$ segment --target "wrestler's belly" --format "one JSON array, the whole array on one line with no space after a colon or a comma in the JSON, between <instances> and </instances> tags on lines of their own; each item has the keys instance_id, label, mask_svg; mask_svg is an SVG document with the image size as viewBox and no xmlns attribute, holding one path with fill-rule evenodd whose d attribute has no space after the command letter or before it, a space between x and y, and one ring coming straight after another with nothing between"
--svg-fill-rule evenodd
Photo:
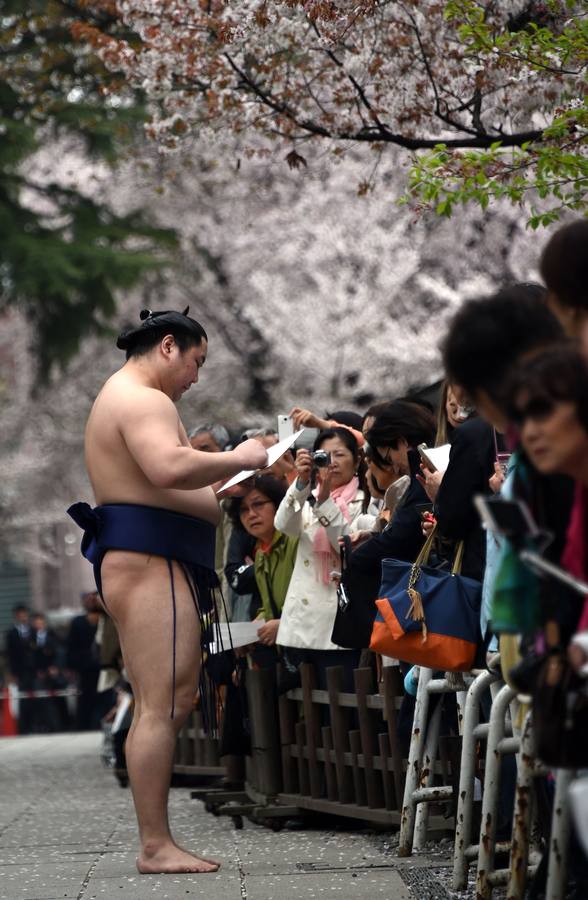
<instances>
[{"instance_id":1,"label":"wrestler's belly","mask_svg":"<svg viewBox=\"0 0 588 900\"><path fill-rule=\"evenodd\" d=\"M117 488L101 488L95 485L96 503L101 504L128 503L156 507L171 510L202 519L216 526L220 520L220 510L217 498L212 488L209 487L191 491L170 490L158 489L148 485L134 487L129 485L123 487L119 485Z\"/></svg>"}]
</instances>

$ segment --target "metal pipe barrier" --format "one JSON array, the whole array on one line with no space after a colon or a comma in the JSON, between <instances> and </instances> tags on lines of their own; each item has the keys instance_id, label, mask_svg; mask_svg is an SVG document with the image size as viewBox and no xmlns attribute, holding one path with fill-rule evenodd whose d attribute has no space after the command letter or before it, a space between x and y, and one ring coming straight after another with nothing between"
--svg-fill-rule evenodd
<instances>
[{"instance_id":1,"label":"metal pipe barrier","mask_svg":"<svg viewBox=\"0 0 588 900\"><path fill-rule=\"evenodd\" d=\"M431 694L459 693L463 692L463 685L452 684L445 678L433 680L433 670L420 667L403 802L399 843L399 855L403 857L410 856L414 847L422 848L426 839L428 811L419 812L419 805L454 799L453 785L432 786L437 753L441 718L441 704L428 724L429 702ZM471 681L471 673L463 673L466 683ZM418 829L417 833L417 811L418 813Z\"/></svg>"},{"instance_id":2,"label":"metal pipe barrier","mask_svg":"<svg viewBox=\"0 0 588 900\"><path fill-rule=\"evenodd\" d=\"M566 890L567 864L569 850L570 828L570 814L568 790L571 782L575 775L574 770L558 769L556 773L556 783L549 849L548 872L545 899L550 900L563 900Z\"/></svg>"},{"instance_id":3,"label":"metal pipe barrier","mask_svg":"<svg viewBox=\"0 0 588 900\"><path fill-rule=\"evenodd\" d=\"M506 684L499 692L492 705L488 732L482 805L482 821L477 855L478 861L476 887L477 900L491 900L493 888L499 884L506 884L510 870L494 870L494 861L496 850L501 848L496 848L496 827L499 797L501 757L507 753L518 753L520 749L520 738L505 736L506 728L506 717L511 703L516 697L516 692Z\"/></svg>"},{"instance_id":4,"label":"metal pipe barrier","mask_svg":"<svg viewBox=\"0 0 588 900\"><path fill-rule=\"evenodd\" d=\"M520 749L517 762L518 766L513 818L513 825L507 889L507 900L523 900L529 873L535 870L535 866L529 867L529 860L531 848L531 833L533 821L533 779L539 775L545 774L546 770L536 758L531 713L528 712L525 719L520 740Z\"/></svg>"},{"instance_id":5,"label":"metal pipe barrier","mask_svg":"<svg viewBox=\"0 0 588 900\"><path fill-rule=\"evenodd\" d=\"M476 741L487 738L489 725L486 723L479 724L481 698L490 687L500 681L500 676L492 671L483 671L475 679L468 690L465 705L460 773L456 813L456 826L454 852L453 885L454 890L463 890L467 887L469 862L477 856L478 845L472 845L473 806L474 800L476 753Z\"/></svg>"}]
</instances>

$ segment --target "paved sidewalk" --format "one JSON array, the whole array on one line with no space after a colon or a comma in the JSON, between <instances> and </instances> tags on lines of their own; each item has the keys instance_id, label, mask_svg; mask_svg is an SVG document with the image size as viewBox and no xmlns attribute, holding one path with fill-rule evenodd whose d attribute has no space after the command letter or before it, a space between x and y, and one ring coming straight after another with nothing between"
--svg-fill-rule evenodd
<instances>
[{"instance_id":1,"label":"paved sidewalk","mask_svg":"<svg viewBox=\"0 0 588 900\"><path fill-rule=\"evenodd\" d=\"M135 868L136 832L130 791L121 789L99 760L100 735L83 734L0 739L0 900L127 900L187 900L191 897L205 897L209 900L309 900L313 898L353 900L428 900L424 893L406 887L415 883L415 868L425 869L428 861L421 859L403 872L402 861L394 859L386 849L385 838L364 832L298 831L273 832L246 822L243 831L235 831L229 818L207 815L201 803L190 799L190 789L178 788L172 790L171 819L176 835L187 846L206 856L223 860L222 870L216 875L139 876Z\"/></svg>"}]
</instances>

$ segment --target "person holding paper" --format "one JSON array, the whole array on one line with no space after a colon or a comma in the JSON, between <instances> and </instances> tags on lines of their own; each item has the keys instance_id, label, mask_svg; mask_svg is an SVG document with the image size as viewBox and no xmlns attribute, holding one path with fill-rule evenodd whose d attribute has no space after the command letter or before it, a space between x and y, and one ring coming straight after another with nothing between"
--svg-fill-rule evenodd
<instances>
[{"instance_id":1,"label":"person holding paper","mask_svg":"<svg viewBox=\"0 0 588 900\"><path fill-rule=\"evenodd\" d=\"M226 454L202 452L192 448L174 405L197 380L208 353L208 338L202 326L186 311L141 312L141 324L124 331L117 340L118 348L126 351L127 362L107 380L92 407L85 434L86 464L98 507L93 509L86 503L76 503L67 511L85 531L81 552L92 562L98 591L118 630L125 665L135 698L134 716L126 747L128 768L139 828L140 846L137 867L140 873L215 872L219 865L185 850L175 842L169 829L167 803L176 737L191 711L201 663L200 641L209 639L215 610L213 590L217 583L214 567L215 528L219 519L218 501L212 485L248 468L257 469L267 464L267 452L258 441L247 441Z\"/></svg>"},{"instance_id":2,"label":"person holding paper","mask_svg":"<svg viewBox=\"0 0 588 900\"><path fill-rule=\"evenodd\" d=\"M231 501L231 514L234 519L238 517L239 525L256 541L252 551L251 574L255 577L256 595L259 599L259 608L255 611L260 622L258 633L259 642L267 648L273 648L276 642L280 619L295 562L299 539L295 536L289 536L276 529L274 521L277 510L286 492L286 485L283 481L264 473L257 476L244 496ZM262 659L267 659L268 654L261 654ZM271 660L275 663L275 654L271 654Z\"/></svg>"}]
</instances>

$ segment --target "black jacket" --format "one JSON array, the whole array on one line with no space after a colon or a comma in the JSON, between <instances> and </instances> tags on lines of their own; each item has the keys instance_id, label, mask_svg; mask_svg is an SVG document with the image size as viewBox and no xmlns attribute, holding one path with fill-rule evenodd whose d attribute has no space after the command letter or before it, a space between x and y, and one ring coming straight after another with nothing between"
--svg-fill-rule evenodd
<instances>
[{"instance_id":1,"label":"black jacket","mask_svg":"<svg viewBox=\"0 0 588 900\"><path fill-rule=\"evenodd\" d=\"M417 451L409 450L409 461L411 472L411 481L402 505L397 509L392 521L382 533L374 536L364 543L352 555L348 566L357 572L364 573L365 579L366 599L376 599L381 580L381 564L383 559L390 558L411 562L415 560L424 543L419 505L428 504L429 500L421 484L415 479L420 470L420 458Z\"/></svg>"},{"instance_id":2,"label":"black jacket","mask_svg":"<svg viewBox=\"0 0 588 900\"><path fill-rule=\"evenodd\" d=\"M249 609L252 620L262 604L255 577L255 568L253 564L249 565L245 562L246 557L253 558L255 553L256 539L250 535L238 524L232 530L227 551L227 556L224 571L228 582L232 589L240 596L251 594L252 598Z\"/></svg>"},{"instance_id":3,"label":"black jacket","mask_svg":"<svg viewBox=\"0 0 588 900\"><path fill-rule=\"evenodd\" d=\"M23 637L16 626L12 626L6 633L5 639L8 667L11 674L18 681L20 688L31 689L35 674L35 664L34 651L32 643L32 629L29 629L28 636Z\"/></svg>"},{"instance_id":4,"label":"black jacket","mask_svg":"<svg viewBox=\"0 0 588 900\"><path fill-rule=\"evenodd\" d=\"M477 494L490 494L489 479L494 473L494 464L496 457L496 448L493 427L479 418L474 418L460 425L453 433L449 463L438 492L434 509L440 535L452 541L464 541L463 574L481 581L483 577L486 557L486 535L481 526L479 515L472 501Z\"/></svg>"},{"instance_id":5,"label":"black jacket","mask_svg":"<svg viewBox=\"0 0 588 900\"><path fill-rule=\"evenodd\" d=\"M32 638L32 642L34 653L36 673L43 673L50 667L58 665L60 653L60 643L58 638L53 630L48 628L44 644L40 645L37 639L37 634L33 631Z\"/></svg>"},{"instance_id":6,"label":"black jacket","mask_svg":"<svg viewBox=\"0 0 588 900\"><path fill-rule=\"evenodd\" d=\"M100 667L99 652L95 640L97 625L93 625L88 619L86 615L79 615L72 620L67 639L67 666L81 674L85 672L99 672Z\"/></svg>"}]
</instances>

